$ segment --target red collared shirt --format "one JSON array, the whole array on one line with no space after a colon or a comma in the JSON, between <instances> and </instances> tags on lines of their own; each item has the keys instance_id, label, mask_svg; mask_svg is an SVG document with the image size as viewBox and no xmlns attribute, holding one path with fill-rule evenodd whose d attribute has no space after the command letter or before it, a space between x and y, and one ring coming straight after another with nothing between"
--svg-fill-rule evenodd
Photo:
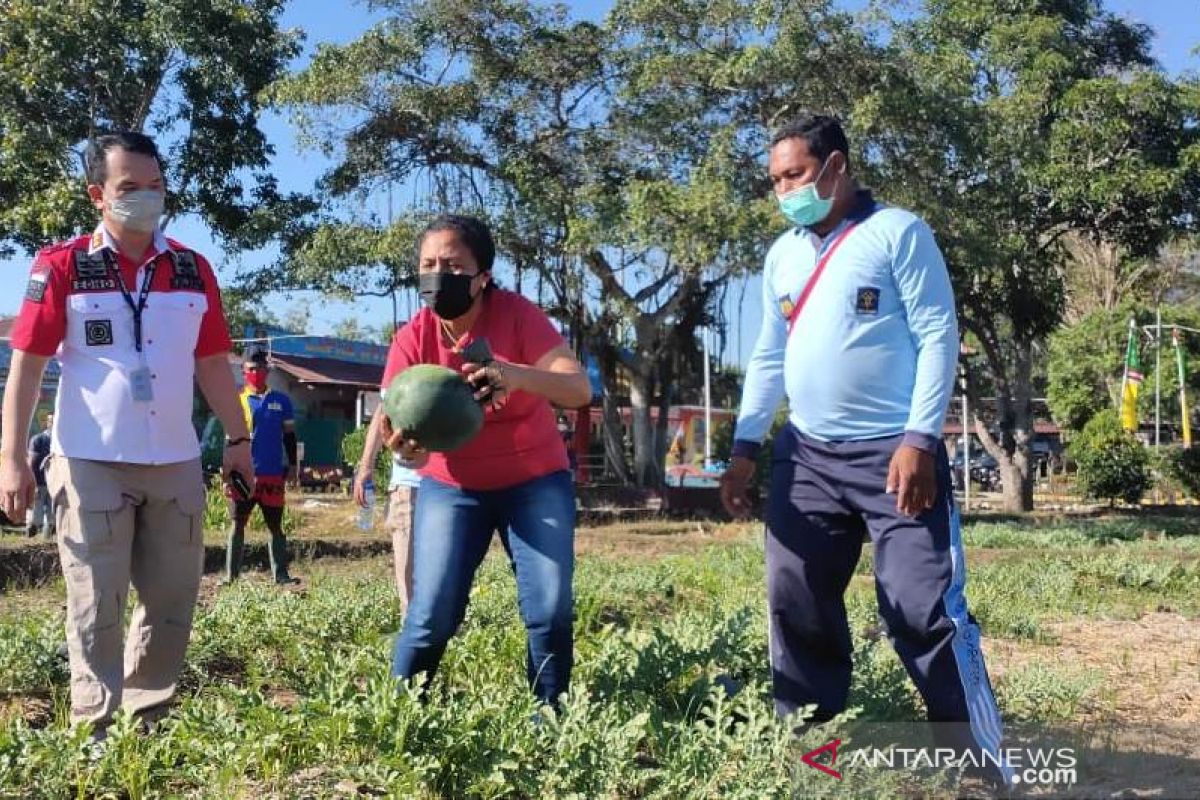
<instances>
[{"instance_id":1,"label":"red collared shirt","mask_svg":"<svg viewBox=\"0 0 1200 800\"><path fill-rule=\"evenodd\" d=\"M136 264L119 252L102 224L94 233L41 250L35 257L25 298L12 331L11 346L42 357L57 354L63 368L56 402L52 452L70 457L143 464L174 463L199 457L199 447L191 421L195 359L227 352L231 346L215 275L205 259L157 232L143 264ZM133 314L104 258L106 249L118 267L132 299L136 304L147 269L154 265L154 275L143 314L142 353L135 348ZM135 400L131 375L144 366L149 372L153 398L148 401Z\"/></svg>"}]
</instances>

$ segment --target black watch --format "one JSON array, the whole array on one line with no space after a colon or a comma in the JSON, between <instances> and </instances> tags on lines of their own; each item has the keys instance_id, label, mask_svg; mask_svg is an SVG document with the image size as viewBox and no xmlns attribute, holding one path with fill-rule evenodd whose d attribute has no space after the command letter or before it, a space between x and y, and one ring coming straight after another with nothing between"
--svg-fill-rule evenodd
<instances>
[{"instance_id":1,"label":"black watch","mask_svg":"<svg viewBox=\"0 0 1200 800\"><path fill-rule=\"evenodd\" d=\"M242 436L244 437L233 438L225 437L225 446L226 448L244 443L250 442L250 436Z\"/></svg>"}]
</instances>

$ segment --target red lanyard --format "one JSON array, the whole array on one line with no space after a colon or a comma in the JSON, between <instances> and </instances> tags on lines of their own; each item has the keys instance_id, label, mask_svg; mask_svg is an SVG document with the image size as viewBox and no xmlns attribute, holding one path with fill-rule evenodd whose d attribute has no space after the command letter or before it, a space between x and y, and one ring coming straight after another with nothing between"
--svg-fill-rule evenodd
<instances>
[{"instance_id":1,"label":"red lanyard","mask_svg":"<svg viewBox=\"0 0 1200 800\"><path fill-rule=\"evenodd\" d=\"M814 270L804 286L796 304L789 315L788 324L788 332L789 338L801 312L834 253L852 230L857 226L858 222L851 222L832 242L818 261Z\"/></svg>"}]
</instances>

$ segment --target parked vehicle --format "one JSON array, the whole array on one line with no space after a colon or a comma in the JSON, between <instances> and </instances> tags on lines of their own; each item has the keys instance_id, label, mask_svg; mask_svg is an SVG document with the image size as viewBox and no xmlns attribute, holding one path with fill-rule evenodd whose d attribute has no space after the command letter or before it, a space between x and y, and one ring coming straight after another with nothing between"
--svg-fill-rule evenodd
<instances>
[{"instance_id":1,"label":"parked vehicle","mask_svg":"<svg viewBox=\"0 0 1200 800\"><path fill-rule=\"evenodd\" d=\"M984 491L998 491L1001 484L998 463L994 457L984 451L979 453L972 453L969 472L973 484L977 485ZM956 489L962 490L963 457L960 452L951 462L953 482Z\"/></svg>"}]
</instances>

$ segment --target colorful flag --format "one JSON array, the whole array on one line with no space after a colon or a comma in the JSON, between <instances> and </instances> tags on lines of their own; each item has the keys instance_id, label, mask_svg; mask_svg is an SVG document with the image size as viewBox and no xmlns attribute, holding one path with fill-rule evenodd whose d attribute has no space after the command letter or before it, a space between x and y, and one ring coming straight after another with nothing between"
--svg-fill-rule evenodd
<instances>
[{"instance_id":1,"label":"colorful flag","mask_svg":"<svg viewBox=\"0 0 1200 800\"><path fill-rule=\"evenodd\" d=\"M1179 398L1181 410L1182 426L1182 434L1184 447L1190 447L1192 443L1190 420L1190 412L1187 401L1186 390L1186 373L1185 358L1180 341L1179 329L1175 328L1172 333L1178 369L1179 391Z\"/></svg>"},{"instance_id":2,"label":"colorful flag","mask_svg":"<svg viewBox=\"0 0 1200 800\"><path fill-rule=\"evenodd\" d=\"M1122 427L1127 431L1136 432L1138 428L1137 399L1139 390L1143 377L1141 370L1136 323L1131 317L1128 342L1125 359L1120 412Z\"/></svg>"}]
</instances>

